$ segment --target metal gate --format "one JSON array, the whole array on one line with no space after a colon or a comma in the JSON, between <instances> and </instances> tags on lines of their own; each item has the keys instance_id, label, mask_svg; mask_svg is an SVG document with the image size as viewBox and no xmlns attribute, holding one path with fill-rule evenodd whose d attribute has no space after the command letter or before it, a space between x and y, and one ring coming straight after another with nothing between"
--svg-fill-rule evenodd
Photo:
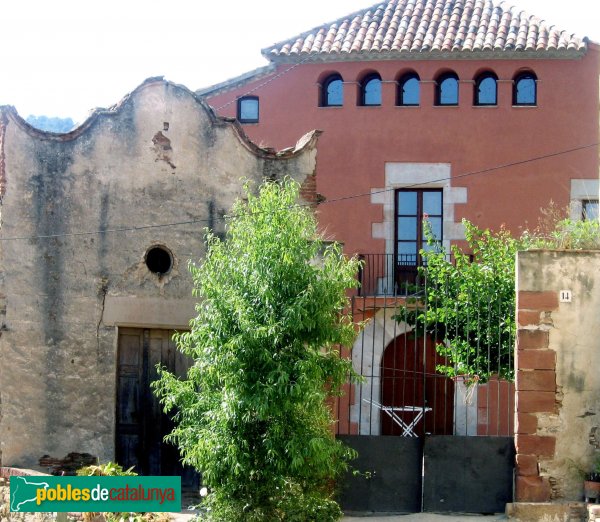
<instances>
[{"instance_id":1,"label":"metal gate","mask_svg":"<svg viewBox=\"0 0 600 522\"><path fill-rule=\"evenodd\" d=\"M359 456L341 488L340 501L345 511L403 513L423 511L442 512L487 513L501 512L512 499L514 456L513 431L514 402L513 367L513 339L506 321L494 325L490 318L498 316L495 307L502 305L492 300L463 309L475 310L477 316L466 321L454 310L457 324L440 326L429 321L434 303L430 297L441 288L429 287L426 280L402 287L395 276L387 278L385 255L366 264L360 275L362 284L360 294L353 297L353 318L364 325L348 357L352 359L355 372L361 376L361 382L348 385L348 393L337 402L338 437L358 451ZM451 350L456 346L463 350L462 357L473 357L467 363ZM467 373L461 373L462 366L471 370ZM477 300L480 296L469 296L465 299Z\"/></svg>"}]
</instances>

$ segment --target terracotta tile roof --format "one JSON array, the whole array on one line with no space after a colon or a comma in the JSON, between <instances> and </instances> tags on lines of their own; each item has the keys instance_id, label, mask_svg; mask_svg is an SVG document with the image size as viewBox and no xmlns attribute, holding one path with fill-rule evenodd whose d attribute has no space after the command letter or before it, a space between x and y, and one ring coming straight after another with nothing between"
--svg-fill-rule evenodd
<instances>
[{"instance_id":1,"label":"terracotta tile roof","mask_svg":"<svg viewBox=\"0 0 600 522\"><path fill-rule=\"evenodd\" d=\"M585 53L587 49L587 40L561 30L507 3L494 0L389 0L349 15L262 50L263 56L272 61L370 59L390 59L401 55L405 58L431 58L443 56L485 53L500 58L510 54L538 56L542 54L570 55L577 56Z\"/></svg>"}]
</instances>

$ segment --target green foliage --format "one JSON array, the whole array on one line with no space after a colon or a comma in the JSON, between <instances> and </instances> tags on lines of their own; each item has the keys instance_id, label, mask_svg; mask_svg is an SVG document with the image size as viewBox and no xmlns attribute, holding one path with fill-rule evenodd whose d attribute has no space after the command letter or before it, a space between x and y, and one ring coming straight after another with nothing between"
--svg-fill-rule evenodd
<instances>
[{"instance_id":1,"label":"green foliage","mask_svg":"<svg viewBox=\"0 0 600 522\"><path fill-rule=\"evenodd\" d=\"M172 518L166 513L150 513L116 512L104 513L88 512L83 514L83 522L97 522L102 520L108 522L166 522ZM137 476L137 473L133 472L133 467L126 470L119 464L112 462L107 463L87 466L80 468L76 473L77 476Z\"/></svg>"},{"instance_id":2,"label":"green foliage","mask_svg":"<svg viewBox=\"0 0 600 522\"><path fill-rule=\"evenodd\" d=\"M108 463L87 466L80 468L76 473L77 476L137 476L137 473L133 472L133 467L132 467L124 471L122 466L113 462L106 462Z\"/></svg>"},{"instance_id":3,"label":"green foliage","mask_svg":"<svg viewBox=\"0 0 600 522\"><path fill-rule=\"evenodd\" d=\"M288 521L337 520L342 514L332 498L332 480L345 469L353 453L333 437L331 412L324 401L340 392L349 375L354 376L350 361L340 357L338 345L350 346L356 332L348 315L347 289L356 285L357 260L346 260L337 244L325 245L317 234L316 223L310 211L296 204L299 188L297 182L265 183L254 196L246 186L247 199L234 204L223 241L207 231L207 254L202 264L189 266L195 283L194 295L201 299L190 332L176 335L178 347L196 361L183 381L162 368L154 388L167 412L171 412L177 425L167 439L179 446L185 463L198 469L210 491L204 503L210 520L229 521Z\"/></svg>"},{"instance_id":4,"label":"green foliage","mask_svg":"<svg viewBox=\"0 0 600 522\"><path fill-rule=\"evenodd\" d=\"M495 234L488 230L481 230L464 219L467 247L464 251L454 244L451 249L452 259L436 240L426 222L425 229L428 239L428 249L421 251L428 268L421 268L420 278L427 281L426 298L415 298L398 314L397 319L415 325L415 332L424 332L438 340L437 351L448 363L438 366L438 370L452 377L459 375L470 377L471 382L486 382L493 374L511 380L514 376L512 368L515 328L515 260L517 250L542 249L565 249L569 250L600 249L600 222L595 219L576 221L564 217L565 211L552 205L541 210L542 218L534 231L527 230L516 240L504 228Z\"/></svg>"},{"instance_id":5,"label":"green foliage","mask_svg":"<svg viewBox=\"0 0 600 522\"><path fill-rule=\"evenodd\" d=\"M427 267L421 269L421 277L427 281L425 297L417 300L400 313L396 318L416 325L415 332L425 332L438 341L436 348L439 354L445 357L446 363L437 367L439 371L451 377L460 375L468 377L473 382L486 382L492 374L508 379L513 379L512 356L515 328L515 256L519 243L504 229L495 234L488 230L481 230L467 220L463 220L467 245L466 252L454 244L451 250L453 260L449 259L448 253L437 243L425 223L430 249L422 251Z\"/></svg>"},{"instance_id":6,"label":"green foliage","mask_svg":"<svg viewBox=\"0 0 600 522\"><path fill-rule=\"evenodd\" d=\"M524 243L524 247L528 249L555 249L578 250L595 250L600 249L600 222L596 219L575 221L567 218L558 220L551 231L545 234L525 232L522 237Z\"/></svg>"}]
</instances>

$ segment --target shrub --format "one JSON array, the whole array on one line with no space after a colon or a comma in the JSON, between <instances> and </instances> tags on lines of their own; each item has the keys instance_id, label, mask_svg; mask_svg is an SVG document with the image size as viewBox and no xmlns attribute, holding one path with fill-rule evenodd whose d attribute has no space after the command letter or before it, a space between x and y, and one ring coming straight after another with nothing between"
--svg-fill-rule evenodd
<instances>
[{"instance_id":1,"label":"shrub","mask_svg":"<svg viewBox=\"0 0 600 522\"><path fill-rule=\"evenodd\" d=\"M101 521L112 522L166 522L172 519L168 513L142 513L124 512L104 513L88 512L83 514L83 518L84 522L97 522ZM133 467L123 471L122 465L112 462L106 462L108 463L86 466L76 471L76 476L137 476L138 474L132 471Z\"/></svg>"},{"instance_id":2,"label":"shrub","mask_svg":"<svg viewBox=\"0 0 600 522\"><path fill-rule=\"evenodd\" d=\"M223 240L207 231L207 253L201 265L189 265L194 281L198 315L191 323L191 331L176 336L178 348L196 361L183 381L162 368L154 388L167 412L172 413L176 426L167 439L179 446L185 463L198 468L209 491L204 503L211 521L326 521L339 519L342 513L332 498L332 480L346 469L353 452L334 439L332 414L326 404L327 398L340 392L352 371L351 362L339 356L339 345L350 346L356 332L349 316L346 290L356 285L357 260L346 260L337 244L325 245L317 233L315 219L309 210L296 204L300 188L297 183L289 180L263 183L256 196L246 187L246 200L237 201L230 214Z\"/></svg>"},{"instance_id":3,"label":"shrub","mask_svg":"<svg viewBox=\"0 0 600 522\"><path fill-rule=\"evenodd\" d=\"M407 307L398 314L397 319L415 325L415 332L433 336L438 342L436 349L445 359L447 363L438 365L437 370L451 377L460 375L469 377L472 382L486 382L493 374L508 379L513 379L512 355L515 326L515 286L514 263L519 242L511 237L510 233L503 229L496 233L478 228L467 220L463 220L467 245L465 250L453 244L451 251L452 259L436 240L425 221L425 230L429 243L429 248L422 251L426 266L420 268L421 278L427 282L424 297L414 298L420 305Z\"/></svg>"}]
</instances>

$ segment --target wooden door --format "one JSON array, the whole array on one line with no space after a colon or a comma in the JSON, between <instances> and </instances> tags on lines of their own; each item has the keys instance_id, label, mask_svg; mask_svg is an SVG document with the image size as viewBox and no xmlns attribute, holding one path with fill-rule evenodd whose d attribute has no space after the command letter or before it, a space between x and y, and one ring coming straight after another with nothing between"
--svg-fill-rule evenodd
<instances>
[{"instance_id":1,"label":"wooden door","mask_svg":"<svg viewBox=\"0 0 600 522\"><path fill-rule=\"evenodd\" d=\"M172 339L173 331L156 329L120 328L118 348L116 432L116 461L126 468L134 466L135 471L143 475L176 475L191 476L189 470L183 470L177 448L164 442L164 436L171 431L173 425L169 417L163 413L161 405L152 392L150 385L158 377L156 367L158 363L177 375L184 376L191 362L178 351Z\"/></svg>"},{"instance_id":2,"label":"wooden door","mask_svg":"<svg viewBox=\"0 0 600 522\"><path fill-rule=\"evenodd\" d=\"M381 405L398 409L394 412L401 420L396 423L385 411L381 411L381 434L386 435L400 435L423 436L427 434L452 434L454 417L454 381L436 371L436 366L445 360L436 351L434 341L429 337L415 337L410 334L404 334L395 338L384 351L381 370L382 383L381 390ZM412 426L408 434L406 427L412 424L421 411L423 417Z\"/></svg>"}]
</instances>

